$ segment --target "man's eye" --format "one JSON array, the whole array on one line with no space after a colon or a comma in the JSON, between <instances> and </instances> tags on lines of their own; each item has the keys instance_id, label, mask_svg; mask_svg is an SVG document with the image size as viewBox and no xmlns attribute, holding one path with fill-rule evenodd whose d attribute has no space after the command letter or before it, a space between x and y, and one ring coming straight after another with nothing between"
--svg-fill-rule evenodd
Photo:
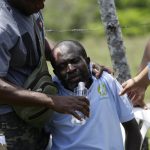
<instances>
[{"instance_id":1,"label":"man's eye","mask_svg":"<svg viewBox=\"0 0 150 150\"><path fill-rule=\"evenodd\" d=\"M70 62L74 64L79 62L81 60L77 59L74 59Z\"/></svg>"}]
</instances>

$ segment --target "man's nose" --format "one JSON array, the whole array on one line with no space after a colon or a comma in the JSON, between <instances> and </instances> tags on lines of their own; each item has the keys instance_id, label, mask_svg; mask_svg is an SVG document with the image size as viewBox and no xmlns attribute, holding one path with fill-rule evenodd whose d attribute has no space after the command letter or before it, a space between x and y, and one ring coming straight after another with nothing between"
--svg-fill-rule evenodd
<instances>
[{"instance_id":1,"label":"man's nose","mask_svg":"<svg viewBox=\"0 0 150 150\"><path fill-rule=\"evenodd\" d=\"M74 65L70 64L68 64L67 68L67 72L73 71L75 69Z\"/></svg>"}]
</instances>

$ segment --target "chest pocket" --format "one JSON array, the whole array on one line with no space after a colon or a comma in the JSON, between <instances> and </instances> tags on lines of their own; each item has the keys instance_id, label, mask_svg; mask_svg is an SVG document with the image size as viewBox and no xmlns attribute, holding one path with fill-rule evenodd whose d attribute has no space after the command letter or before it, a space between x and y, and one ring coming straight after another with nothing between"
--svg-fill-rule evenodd
<instances>
[{"instance_id":1,"label":"chest pocket","mask_svg":"<svg viewBox=\"0 0 150 150\"><path fill-rule=\"evenodd\" d=\"M36 54L35 48L33 44L32 38L31 38L29 33L26 33L22 35L22 37L23 43L27 52L25 65L29 66L33 66L37 65L38 59L39 61L39 56L40 56L37 52Z\"/></svg>"}]
</instances>

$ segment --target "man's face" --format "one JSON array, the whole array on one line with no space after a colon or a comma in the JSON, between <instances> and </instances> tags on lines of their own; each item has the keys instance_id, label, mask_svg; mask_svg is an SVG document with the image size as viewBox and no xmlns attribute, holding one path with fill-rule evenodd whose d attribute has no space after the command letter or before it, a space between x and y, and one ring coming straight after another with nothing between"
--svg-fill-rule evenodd
<instances>
[{"instance_id":1,"label":"man's face","mask_svg":"<svg viewBox=\"0 0 150 150\"><path fill-rule=\"evenodd\" d=\"M44 8L44 1L46 0L11 0L13 1L15 2L12 2L20 11L27 15L32 15L30 14L36 13L40 10ZM10 0L10 2L12 1Z\"/></svg>"},{"instance_id":2,"label":"man's face","mask_svg":"<svg viewBox=\"0 0 150 150\"><path fill-rule=\"evenodd\" d=\"M73 90L77 85L79 81L83 81L83 82L87 83L90 77L89 65L89 61L90 61L88 57L84 58L79 51L75 51L70 49L66 49L60 50L62 49L57 48L54 52L55 65L54 72L61 81L64 87L70 90Z\"/></svg>"}]
</instances>

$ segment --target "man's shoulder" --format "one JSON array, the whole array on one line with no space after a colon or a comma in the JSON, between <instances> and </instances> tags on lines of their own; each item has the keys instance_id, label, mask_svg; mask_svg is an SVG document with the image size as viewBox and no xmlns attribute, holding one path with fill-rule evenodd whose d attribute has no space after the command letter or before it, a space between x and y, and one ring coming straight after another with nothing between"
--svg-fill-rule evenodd
<instances>
[{"instance_id":1,"label":"man's shoulder","mask_svg":"<svg viewBox=\"0 0 150 150\"><path fill-rule=\"evenodd\" d=\"M111 82L115 80L113 76L107 72L105 71L103 71L102 76L101 75L100 80L105 80L106 82L110 82L111 80Z\"/></svg>"},{"instance_id":2,"label":"man's shoulder","mask_svg":"<svg viewBox=\"0 0 150 150\"><path fill-rule=\"evenodd\" d=\"M11 8L8 8L10 7L5 4L1 2L0 3L0 29L1 27L4 31L4 29L7 30L9 25L9 27L12 26L14 24L13 21L12 11Z\"/></svg>"},{"instance_id":3,"label":"man's shoulder","mask_svg":"<svg viewBox=\"0 0 150 150\"><path fill-rule=\"evenodd\" d=\"M54 75L55 76L52 76L53 83L54 82L60 82L58 78L56 78L58 77Z\"/></svg>"},{"instance_id":4,"label":"man's shoulder","mask_svg":"<svg viewBox=\"0 0 150 150\"><path fill-rule=\"evenodd\" d=\"M112 75L107 72L103 72L102 76L101 77L98 81L101 85L101 82L105 84L105 85L109 90L110 91L114 92L116 90L113 90L117 88L115 87L119 87L119 83L118 82Z\"/></svg>"},{"instance_id":5,"label":"man's shoulder","mask_svg":"<svg viewBox=\"0 0 150 150\"><path fill-rule=\"evenodd\" d=\"M61 89L62 85L60 81L57 76L52 76L52 80L55 84L59 90Z\"/></svg>"}]
</instances>

